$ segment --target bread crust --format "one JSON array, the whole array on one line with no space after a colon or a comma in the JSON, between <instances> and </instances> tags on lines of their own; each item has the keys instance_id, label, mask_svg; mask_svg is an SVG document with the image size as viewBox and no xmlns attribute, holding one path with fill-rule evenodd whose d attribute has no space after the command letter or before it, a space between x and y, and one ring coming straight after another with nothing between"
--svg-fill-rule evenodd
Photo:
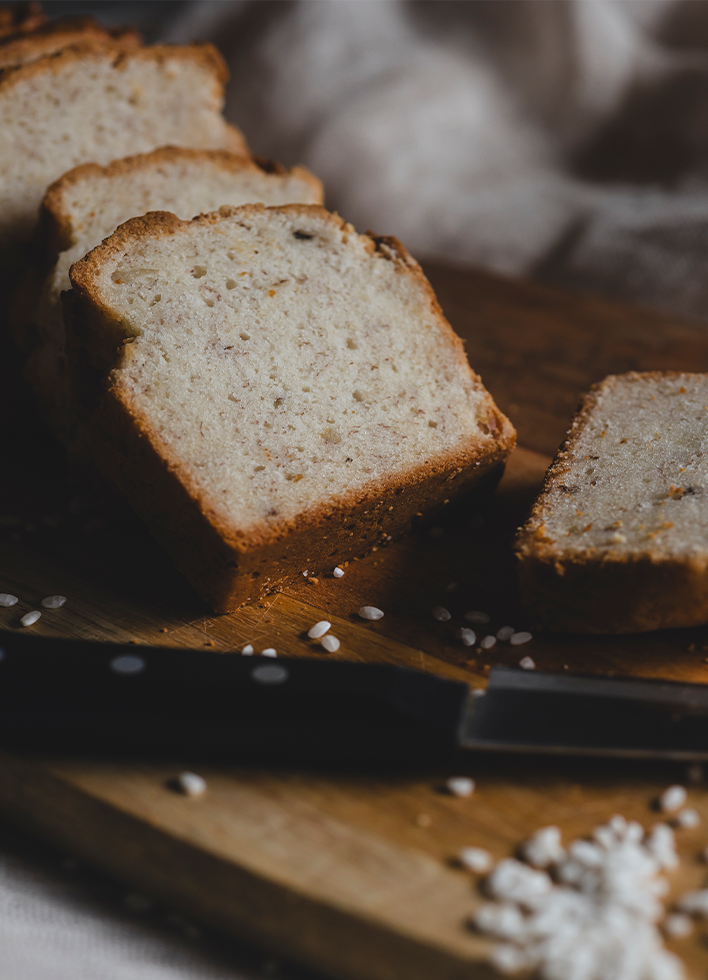
<instances>
[{"instance_id":1,"label":"bread crust","mask_svg":"<svg viewBox=\"0 0 708 980\"><path fill-rule=\"evenodd\" d=\"M89 162L73 168L49 186L41 204L35 247L45 255L44 264L52 265L58 253L69 248L74 244L73 231L65 201L67 193L85 180L105 178L106 180L144 170L148 167L158 168L163 164L178 161L189 163L207 163L233 175L244 171L272 173L282 176L288 175L310 185L319 196L323 198L322 181L303 167L298 166L288 169L277 163L225 150L186 148L166 145L150 152L118 159L104 166Z\"/></svg>"},{"instance_id":2,"label":"bread crust","mask_svg":"<svg viewBox=\"0 0 708 980\"><path fill-rule=\"evenodd\" d=\"M92 40L109 40L126 49L138 46L141 42L140 34L131 29L108 30L90 17L73 17L44 23L34 29L5 37L0 37L0 67L17 66L53 53L65 47Z\"/></svg>"},{"instance_id":3,"label":"bread crust","mask_svg":"<svg viewBox=\"0 0 708 980\"><path fill-rule=\"evenodd\" d=\"M214 76L214 80L220 91L229 79L229 72L223 57L213 45L207 42L196 42L190 45L177 46L165 45L137 46L130 45L127 51L121 40L106 34L105 37L92 37L70 45L25 64L8 66L0 74L0 93L8 90L26 79L38 77L45 73L59 74L67 65L79 61L92 54L113 57L114 68L120 69L131 60L152 60L159 64L176 59L199 64Z\"/></svg>"},{"instance_id":4,"label":"bread crust","mask_svg":"<svg viewBox=\"0 0 708 980\"><path fill-rule=\"evenodd\" d=\"M665 555L655 546L631 554L614 549L580 548L572 545L563 550L545 534L545 510L549 495L563 485L578 441L605 391L618 378L631 380L698 379L706 376L681 372L662 372L656 371L608 377L593 386L582 398L567 435L545 477L542 489L533 506L527 521L517 534L516 553L522 600L537 629L602 634L639 632L700 625L708 622L708 553L685 559Z\"/></svg>"},{"instance_id":5,"label":"bread crust","mask_svg":"<svg viewBox=\"0 0 708 980\"><path fill-rule=\"evenodd\" d=\"M248 205L238 208L228 207L185 223L167 212L154 212L121 225L116 233L72 267L71 276L75 298L64 305L75 352L91 341L91 363L85 363L79 389L96 393L103 387L103 397L89 407L97 460L122 490L179 567L216 612L228 612L294 578L305 569L317 570L366 552L388 535L396 538L407 531L416 515L469 489L502 465L515 443L515 432L469 367L462 344L444 318L432 290L417 263L396 239L368 236L369 252L393 263L398 273L413 277L424 292L445 343L450 344L461 371L467 372L484 395L488 426L493 442L470 436L469 443L439 456L431 463L329 499L325 504L305 510L292 519L273 517L273 521L245 528L229 524L152 424L110 371L132 357L120 319L102 304L95 285L103 264L149 234L152 239L179 234L194 223L217 224L225 217L236 216L244 220L268 210L262 205ZM356 233L350 225L316 205L291 204L272 210L328 222L344 235Z\"/></svg>"}]
</instances>

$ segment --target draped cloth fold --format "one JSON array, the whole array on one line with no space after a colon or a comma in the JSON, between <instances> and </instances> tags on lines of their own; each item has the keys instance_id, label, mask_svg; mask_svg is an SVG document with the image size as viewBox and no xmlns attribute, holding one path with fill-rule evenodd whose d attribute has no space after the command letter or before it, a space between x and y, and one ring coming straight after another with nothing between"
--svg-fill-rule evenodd
<instances>
[{"instance_id":1,"label":"draped cloth fold","mask_svg":"<svg viewBox=\"0 0 708 980\"><path fill-rule=\"evenodd\" d=\"M294 0L283 2L192 3L164 28L170 41L200 36L215 40L225 52L232 68L228 112L244 129L255 151L289 162L302 162L324 178L329 204L361 228L398 235L417 257L478 265L509 274L524 274L702 317L708 312L708 291L703 270L708 224L708 5L700 0L504 0L378 0Z\"/></svg>"}]
</instances>

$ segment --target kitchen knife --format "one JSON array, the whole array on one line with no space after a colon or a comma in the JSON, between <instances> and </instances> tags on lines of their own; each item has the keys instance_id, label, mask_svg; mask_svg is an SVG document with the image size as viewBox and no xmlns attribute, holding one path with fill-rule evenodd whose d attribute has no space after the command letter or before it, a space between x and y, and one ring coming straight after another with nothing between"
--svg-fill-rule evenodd
<instances>
[{"instance_id":1,"label":"kitchen knife","mask_svg":"<svg viewBox=\"0 0 708 980\"><path fill-rule=\"evenodd\" d=\"M39 638L8 632L0 633L0 745L18 751L238 761L313 762L429 762L460 750L472 750L708 760L708 686L661 681L550 674L498 667L492 669L487 691L471 690L466 684L395 666L312 659L250 657L199 650L155 648Z\"/></svg>"}]
</instances>

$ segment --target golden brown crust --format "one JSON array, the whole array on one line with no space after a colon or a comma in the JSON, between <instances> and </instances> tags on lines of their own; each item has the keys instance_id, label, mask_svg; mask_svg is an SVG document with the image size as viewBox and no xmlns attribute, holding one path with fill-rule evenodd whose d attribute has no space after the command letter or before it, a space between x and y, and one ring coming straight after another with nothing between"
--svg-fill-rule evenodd
<instances>
[{"instance_id":1,"label":"golden brown crust","mask_svg":"<svg viewBox=\"0 0 708 980\"><path fill-rule=\"evenodd\" d=\"M36 29L5 37L0 37L0 67L19 65L55 52L62 48L86 41L107 39L125 48L135 47L142 41L138 33L129 29L108 31L91 17L74 17L46 23Z\"/></svg>"},{"instance_id":2,"label":"golden brown crust","mask_svg":"<svg viewBox=\"0 0 708 980\"><path fill-rule=\"evenodd\" d=\"M183 60L192 64L200 64L209 72L213 74L215 83L221 91L228 80L229 74L223 58L213 45L201 42L185 46L158 45L145 47L134 47L131 43L127 49L120 40L108 36L104 38L96 37L70 45L25 64L5 67L0 73L0 94L25 81L50 73L57 75L74 63L78 63L91 56L112 58L114 67L120 70L131 60L154 61L158 64L163 64L169 60Z\"/></svg>"},{"instance_id":3,"label":"golden brown crust","mask_svg":"<svg viewBox=\"0 0 708 980\"><path fill-rule=\"evenodd\" d=\"M640 632L666 628L694 626L708 622L708 556L682 560L667 556L652 546L632 555L615 549L605 550L572 547L562 549L546 535L544 516L547 499L552 492L563 486L577 442L604 392L619 376L610 376L594 385L582 398L567 435L545 477L542 489L534 504L528 519L517 535L516 552L522 599L538 629L602 634ZM656 371L643 373L631 372L620 377L633 381L706 377L689 373Z\"/></svg>"},{"instance_id":4,"label":"golden brown crust","mask_svg":"<svg viewBox=\"0 0 708 980\"><path fill-rule=\"evenodd\" d=\"M119 383L111 379L92 419L97 458L195 586L217 612L227 612L295 577L305 568L329 567L332 562L364 553L387 536L401 536L417 515L464 492L503 465L516 440L513 428L470 370L460 342L440 312L433 293L418 265L396 240L370 238L371 252L394 264L400 273L413 277L424 290L443 335L486 398L488 431L495 439L484 447L478 437L427 465L396 476L395 480L376 482L298 514L297 520L273 518L270 523L242 529L226 523L203 490L199 489L183 463ZM154 212L122 224L116 233L72 267L71 276L75 299L65 305L67 327L77 349L85 351L88 336L93 341L92 364L84 364L80 388L97 390L96 379L105 377L117 359L122 366L133 356L121 322L100 301L95 284L104 264L144 237L159 238L178 234L194 224L218 224L227 215L246 220L269 209L332 224L342 235L355 234L352 226L317 205L294 204L272 209L253 204L200 216L187 223L166 212Z\"/></svg>"},{"instance_id":5,"label":"golden brown crust","mask_svg":"<svg viewBox=\"0 0 708 980\"><path fill-rule=\"evenodd\" d=\"M64 174L48 188L41 204L37 240L48 254L52 255L69 248L73 244L72 229L64 197L74 187L87 179L112 179L118 176L131 174L151 166L156 168L165 163L180 161L209 164L226 172L234 174L246 171L272 173L281 176L289 175L308 184L322 197L323 193L321 181L303 167L297 166L290 169L270 161L265 165L259 159L225 150L204 150L171 146L166 146L147 153L138 154L113 161L105 166L94 163L81 164Z\"/></svg>"},{"instance_id":6,"label":"golden brown crust","mask_svg":"<svg viewBox=\"0 0 708 980\"><path fill-rule=\"evenodd\" d=\"M239 540L231 528L224 527L199 494L191 492L174 460L161 454L153 427L144 427L126 408L117 389L112 388L91 421L95 460L118 486L182 572L216 613L227 613L271 590L294 580L305 569L315 572L330 568L339 561L363 555L387 538L405 535L418 513L427 513L444 497L451 500L480 483L503 465L509 450L501 448L474 470L440 466L436 473L417 474L415 480L372 488L349 501L341 500L308 514L272 535Z\"/></svg>"}]
</instances>

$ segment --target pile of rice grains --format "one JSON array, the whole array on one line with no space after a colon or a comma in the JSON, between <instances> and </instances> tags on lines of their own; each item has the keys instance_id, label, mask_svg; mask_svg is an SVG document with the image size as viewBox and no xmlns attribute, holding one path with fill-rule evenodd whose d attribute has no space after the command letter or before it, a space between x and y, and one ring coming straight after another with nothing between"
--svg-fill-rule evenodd
<instances>
[{"instance_id":1,"label":"pile of rice grains","mask_svg":"<svg viewBox=\"0 0 708 980\"><path fill-rule=\"evenodd\" d=\"M662 935L679 940L693 933L695 918L708 918L708 888L686 893L677 900L668 915L663 901L670 887L665 874L679 867L672 825L657 822L648 833L638 822L617 815L594 830L590 839L577 839L564 848L558 827L551 826L540 829L519 848L519 859L505 858L495 864L489 852L477 847L464 848L458 856L460 865L475 873L487 875L482 882L483 891L492 901L483 905L469 923L470 928L501 940L492 953L493 964L503 973L531 972L542 980L685 980L685 971L681 959L664 948ZM696 810L685 806L687 794L683 786L671 786L657 802L676 828L695 828L701 820ZM708 848L700 856L708 863Z\"/></svg>"}]
</instances>

